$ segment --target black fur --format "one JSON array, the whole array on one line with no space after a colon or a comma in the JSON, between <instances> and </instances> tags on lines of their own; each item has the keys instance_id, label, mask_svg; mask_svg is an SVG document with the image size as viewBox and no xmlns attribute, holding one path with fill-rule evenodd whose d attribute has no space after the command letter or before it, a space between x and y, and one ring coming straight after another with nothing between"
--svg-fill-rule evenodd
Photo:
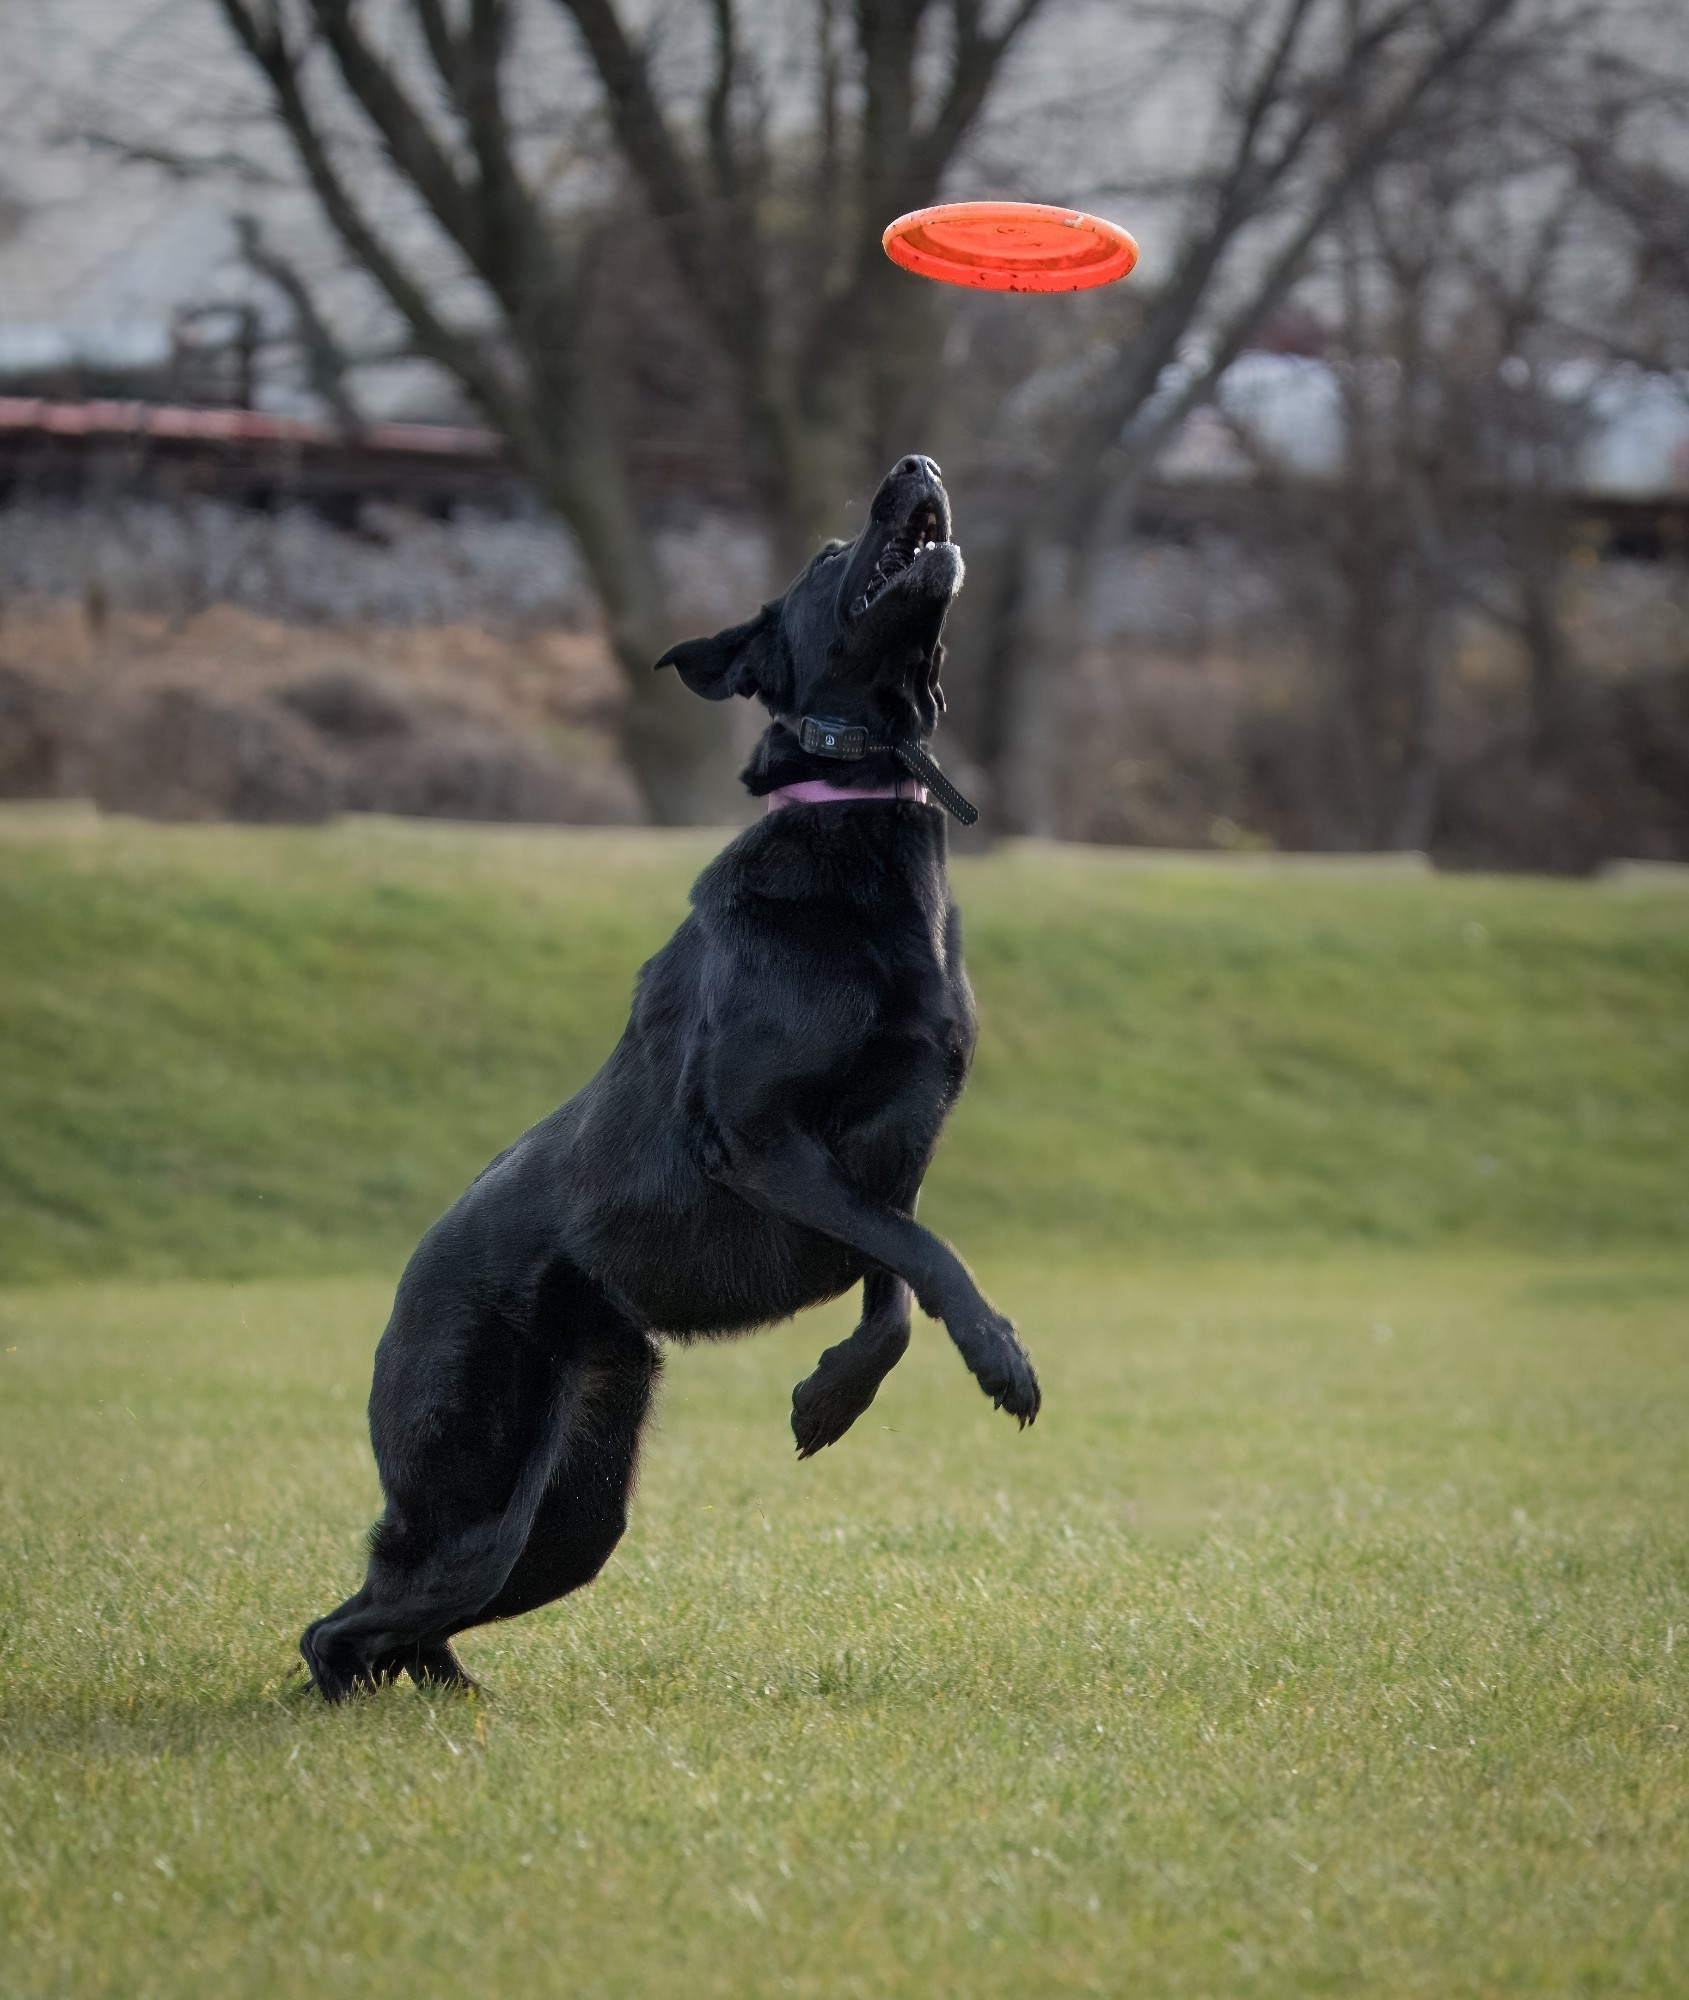
<instances>
[{"instance_id":1,"label":"black fur","mask_svg":"<svg viewBox=\"0 0 1689 2000\"><path fill-rule=\"evenodd\" d=\"M742 833L698 878L687 921L640 973L628 1028L602 1070L579 1094L498 1157L425 1237L404 1273L375 1364L369 1420L386 1501L362 1590L305 1632L300 1647L317 1689L332 1700L405 1671L420 1682L462 1682L450 1637L467 1627L531 1610L592 1579L620 1539L659 1356L657 1338L723 1335L762 1326L863 1283L862 1323L794 1391L792 1425L803 1456L839 1439L908 1346L911 1298L944 1322L984 1391L1024 1425L1040 1408L1036 1376L1013 1327L984 1300L955 1252L912 1220L918 1189L972 1058L976 1023L945 873L945 822L938 807L890 799L786 806ZM861 537L823 550L787 592L744 626L675 648L665 659L703 696L756 695L780 718L808 712L924 738L937 720L942 623L963 571L936 466L909 457L882 484ZM902 774L888 757L840 767L809 759L777 718L744 775L754 793L806 776L870 785ZM937 545L908 558L915 528Z\"/></svg>"}]
</instances>

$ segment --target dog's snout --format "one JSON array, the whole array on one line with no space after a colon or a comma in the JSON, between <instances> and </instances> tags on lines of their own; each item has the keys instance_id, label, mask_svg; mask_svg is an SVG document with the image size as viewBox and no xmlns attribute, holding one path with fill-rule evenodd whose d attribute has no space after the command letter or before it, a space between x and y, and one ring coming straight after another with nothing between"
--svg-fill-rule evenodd
<instances>
[{"instance_id":1,"label":"dog's snout","mask_svg":"<svg viewBox=\"0 0 1689 2000\"><path fill-rule=\"evenodd\" d=\"M942 476L940 469L934 460L923 455L911 454L900 460L894 469L894 476L924 476L938 481Z\"/></svg>"}]
</instances>

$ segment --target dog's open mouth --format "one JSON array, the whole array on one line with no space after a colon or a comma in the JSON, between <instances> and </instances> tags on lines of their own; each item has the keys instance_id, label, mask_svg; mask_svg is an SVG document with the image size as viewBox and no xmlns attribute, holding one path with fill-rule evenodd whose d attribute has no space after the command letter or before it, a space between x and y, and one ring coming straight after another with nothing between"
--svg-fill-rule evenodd
<instances>
[{"instance_id":1,"label":"dog's open mouth","mask_svg":"<svg viewBox=\"0 0 1689 2000\"><path fill-rule=\"evenodd\" d=\"M931 501L924 501L915 508L909 521L891 535L874 568L866 587L851 604L852 615L861 616L914 567L927 552L949 544L947 525L939 507Z\"/></svg>"}]
</instances>

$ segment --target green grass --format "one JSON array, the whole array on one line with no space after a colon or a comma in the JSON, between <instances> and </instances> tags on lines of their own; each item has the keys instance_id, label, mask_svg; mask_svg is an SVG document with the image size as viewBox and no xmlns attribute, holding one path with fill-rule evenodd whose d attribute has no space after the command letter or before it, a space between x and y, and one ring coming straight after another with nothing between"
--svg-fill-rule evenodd
<instances>
[{"instance_id":1,"label":"green grass","mask_svg":"<svg viewBox=\"0 0 1689 2000\"><path fill-rule=\"evenodd\" d=\"M0 1989L57 1995L828 1995L1681 1993L1689 1938L1689 1530L1683 1477L1689 1378L1682 1268L1421 1259L1069 1277L1005 1264L986 1276L1034 1334L1048 1392L1044 1417L1022 1438L989 1410L931 1327L844 1445L800 1467L783 1435L787 1391L839 1318L673 1361L632 1529L603 1578L573 1601L463 1643L487 1700L391 1693L333 1714L300 1699L288 1676L297 1627L352 1583L374 1492L359 1413L384 1287L364 1280L13 1293L4 1313L5 1586L0 1608Z\"/></svg>"},{"instance_id":2,"label":"green grass","mask_svg":"<svg viewBox=\"0 0 1689 2000\"><path fill-rule=\"evenodd\" d=\"M1682 1993L1689 1938L1689 900L1679 892L1230 865L1195 869L1025 848L956 869L985 1026L978 1071L924 1204L1028 1335L1047 1391L1039 1425L1022 1436L988 1408L932 1325L844 1444L799 1466L784 1424L790 1386L846 1321L843 1305L751 1341L671 1358L630 1535L592 1590L462 1646L485 1699L395 1691L332 1713L302 1698L292 1670L297 1629L352 1585L376 1492L361 1415L371 1345L413 1235L493 1150L590 1071L620 1026L634 965L671 928L708 841L350 826L306 834L48 824L0 818L0 1692L0 1993L38 1996L827 1995L898 1996Z\"/></svg>"},{"instance_id":3,"label":"green grass","mask_svg":"<svg viewBox=\"0 0 1689 2000\"><path fill-rule=\"evenodd\" d=\"M1304 1254L1332 1243L1586 1248L1663 1243L1689 1234L1689 898L1680 889L1618 893L1575 883L1234 867L1137 867L1101 853L1024 849L954 870L984 1027L977 1071L925 1195L926 1213L961 1242L1019 1255ZM635 967L675 926L709 837L493 833L362 822L323 832L170 829L92 822L81 832L0 842L0 1282L101 1273L255 1275L387 1267L496 1151L590 1075L621 1030Z\"/></svg>"}]
</instances>

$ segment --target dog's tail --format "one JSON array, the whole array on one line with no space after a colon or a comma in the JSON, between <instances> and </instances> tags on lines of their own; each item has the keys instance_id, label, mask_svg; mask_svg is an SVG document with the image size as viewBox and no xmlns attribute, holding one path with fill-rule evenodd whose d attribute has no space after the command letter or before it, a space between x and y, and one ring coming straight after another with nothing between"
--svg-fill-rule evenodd
<instances>
[{"instance_id":1,"label":"dog's tail","mask_svg":"<svg viewBox=\"0 0 1689 2000\"><path fill-rule=\"evenodd\" d=\"M589 1429L588 1416L590 1367L578 1359L557 1369L546 1410L503 1512L455 1545L449 1582L444 1576L437 1609L431 1602L425 1638L443 1638L469 1624L498 1598L526 1547L547 1490L568 1473L571 1458Z\"/></svg>"}]
</instances>

